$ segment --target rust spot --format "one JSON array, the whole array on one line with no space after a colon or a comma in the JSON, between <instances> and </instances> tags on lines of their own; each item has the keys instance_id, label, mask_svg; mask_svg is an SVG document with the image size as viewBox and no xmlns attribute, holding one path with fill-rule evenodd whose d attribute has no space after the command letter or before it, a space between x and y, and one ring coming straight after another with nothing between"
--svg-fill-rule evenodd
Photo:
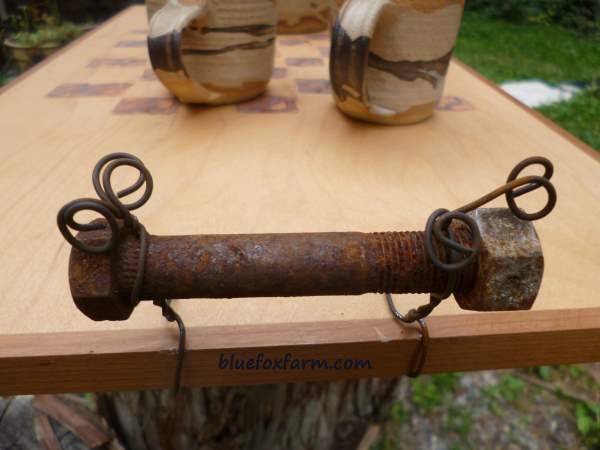
<instances>
[{"instance_id":1,"label":"rust spot","mask_svg":"<svg viewBox=\"0 0 600 450\"><path fill-rule=\"evenodd\" d=\"M196 273L201 273L205 271L209 266L212 260L210 253L206 252L202 252L199 257L196 265L195 268Z\"/></svg>"}]
</instances>

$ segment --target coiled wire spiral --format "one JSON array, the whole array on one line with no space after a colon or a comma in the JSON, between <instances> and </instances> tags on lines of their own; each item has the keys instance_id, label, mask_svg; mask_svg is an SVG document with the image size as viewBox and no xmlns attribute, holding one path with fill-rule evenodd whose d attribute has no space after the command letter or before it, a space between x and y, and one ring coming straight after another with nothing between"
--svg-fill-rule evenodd
<instances>
[{"instance_id":1,"label":"coiled wire spiral","mask_svg":"<svg viewBox=\"0 0 600 450\"><path fill-rule=\"evenodd\" d=\"M153 180L150 172L139 158L131 154L121 152L109 154L100 159L93 169L92 182L99 199L83 198L72 201L63 206L60 210L57 217L57 224L61 233L72 246L80 251L97 254L110 252L117 246L119 237L118 219L139 237L140 245L138 268L131 294L130 301L132 305L138 304L142 289L149 243L147 230L131 212L143 206L150 199L153 189ZM177 355L174 389L177 393L180 388L181 374L185 349L186 332L184 324L181 318L172 308L169 301L165 299L155 299L154 304L160 307L163 315L169 322L176 322L179 329L179 349ZM117 192L114 191L111 180L112 174L117 168L124 166L133 167L139 171L139 175L136 181L130 186ZM105 230L107 226L110 231L108 240L103 244L95 246L87 244L77 239L70 230L81 231ZM94 221L87 224L78 223L75 219L75 215L83 210L96 212L103 216L106 222ZM130 203L124 203L120 199L136 192L144 186L144 192L139 199Z\"/></svg>"}]
</instances>

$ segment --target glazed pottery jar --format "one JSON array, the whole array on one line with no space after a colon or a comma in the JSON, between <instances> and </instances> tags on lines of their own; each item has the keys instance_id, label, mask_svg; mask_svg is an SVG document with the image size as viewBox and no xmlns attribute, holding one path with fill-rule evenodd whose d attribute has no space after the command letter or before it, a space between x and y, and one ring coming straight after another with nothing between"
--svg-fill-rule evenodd
<instances>
[{"instance_id":1,"label":"glazed pottery jar","mask_svg":"<svg viewBox=\"0 0 600 450\"><path fill-rule=\"evenodd\" d=\"M411 124L425 119L433 114L437 101L441 98L446 74L460 26L465 0L347 0L340 11L333 31L330 64L330 75L336 103L339 109L349 116L367 121L386 124Z\"/></svg>"},{"instance_id":2,"label":"glazed pottery jar","mask_svg":"<svg viewBox=\"0 0 600 450\"><path fill-rule=\"evenodd\" d=\"M256 96L265 91L273 70L276 19L277 15L273 0L171 0L153 13L150 21L148 43L150 59L156 75L165 86L183 102L211 104L215 105L242 101Z\"/></svg>"}]
</instances>

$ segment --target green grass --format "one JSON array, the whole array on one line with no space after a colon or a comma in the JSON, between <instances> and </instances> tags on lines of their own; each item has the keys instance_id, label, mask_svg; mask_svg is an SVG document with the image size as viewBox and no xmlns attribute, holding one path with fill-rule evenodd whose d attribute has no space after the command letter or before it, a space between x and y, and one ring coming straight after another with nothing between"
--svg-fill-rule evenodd
<instances>
[{"instance_id":1,"label":"green grass","mask_svg":"<svg viewBox=\"0 0 600 450\"><path fill-rule=\"evenodd\" d=\"M465 63L475 68L485 76L498 83L511 80L538 78L557 83L572 80L583 80L588 81L600 79L600 35L588 35L578 34L555 25L532 23L517 24L486 18L479 14L466 11L464 17L458 42L454 54Z\"/></svg>"},{"instance_id":2,"label":"green grass","mask_svg":"<svg viewBox=\"0 0 600 450\"><path fill-rule=\"evenodd\" d=\"M412 392L412 399L414 404L422 410L427 412L438 406L443 405L448 397L456 388L460 380L460 373L445 373L441 374L436 374L426 378L417 378L411 380Z\"/></svg>"},{"instance_id":3,"label":"green grass","mask_svg":"<svg viewBox=\"0 0 600 450\"><path fill-rule=\"evenodd\" d=\"M40 26L37 30L29 32L23 31L10 36L11 41L20 45L31 47L35 47L43 45L52 44L62 45L74 39L83 33L85 29L90 24L76 24L69 22L65 22L58 24Z\"/></svg>"},{"instance_id":4,"label":"green grass","mask_svg":"<svg viewBox=\"0 0 600 450\"><path fill-rule=\"evenodd\" d=\"M18 71L11 69L4 69L0 66L0 87L9 82L18 75Z\"/></svg>"},{"instance_id":5,"label":"green grass","mask_svg":"<svg viewBox=\"0 0 600 450\"><path fill-rule=\"evenodd\" d=\"M579 34L554 25L530 22L518 24L486 18L479 14L466 11L455 53L458 58L495 82L500 83L505 81L538 78L551 83L560 83L570 81L580 81L596 83L600 80L600 34L592 35ZM600 151L600 90L589 89L575 96L572 100L541 108L538 110L595 149Z\"/></svg>"},{"instance_id":6,"label":"green grass","mask_svg":"<svg viewBox=\"0 0 600 450\"><path fill-rule=\"evenodd\" d=\"M537 109L543 114L557 123L562 127L585 142L596 150L600 150L600 90L593 91L589 90L576 95L571 101L558 103Z\"/></svg>"}]
</instances>

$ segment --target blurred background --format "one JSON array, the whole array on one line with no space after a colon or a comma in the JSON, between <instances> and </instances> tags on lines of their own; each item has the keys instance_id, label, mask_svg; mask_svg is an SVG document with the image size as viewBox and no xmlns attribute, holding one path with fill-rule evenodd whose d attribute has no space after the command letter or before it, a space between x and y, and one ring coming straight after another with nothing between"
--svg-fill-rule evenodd
<instances>
[{"instance_id":1,"label":"blurred background","mask_svg":"<svg viewBox=\"0 0 600 450\"><path fill-rule=\"evenodd\" d=\"M391 414L375 432L374 450L393 449L470 449L478 448L521 449L600 449L600 365L578 365L464 374L458 373L423 376L415 380L403 379L400 393ZM600 151L600 0L468 0L455 56L501 86L504 90L556 122L595 149ZM132 3L143 3L130 0L80 0L34 1L0 0L0 85L5 84L59 48ZM85 400L93 403L93 396L88 395Z\"/></svg>"}]
</instances>

